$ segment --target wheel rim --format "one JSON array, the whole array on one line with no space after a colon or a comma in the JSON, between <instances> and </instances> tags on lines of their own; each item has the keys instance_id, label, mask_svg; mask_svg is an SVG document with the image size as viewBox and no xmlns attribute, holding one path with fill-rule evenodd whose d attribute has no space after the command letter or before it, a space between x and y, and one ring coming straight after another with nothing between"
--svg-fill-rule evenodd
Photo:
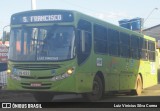
<instances>
[{"instance_id":1,"label":"wheel rim","mask_svg":"<svg viewBox=\"0 0 160 111\"><path fill-rule=\"evenodd\" d=\"M92 89L92 92L87 94L85 95L87 96L83 96L87 98L87 100L91 101L95 101L99 100L102 96L103 92L103 86L101 80L101 78L97 76L94 78Z\"/></svg>"},{"instance_id":2,"label":"wheel rim","mask_svg":"<svg viewBox=\"0 0 160 111\"><path fill-rule=\"evenodd\" d=\"M93 95L95 95L99 93L100 87L98 83L99 82L94 81L93 90Z\"/></svg>"},{"instance_id":3,"label":"wheel rim","mask_svg":"<svg viewBox=\"0 0 160 111\"><path fill-rule=\"evenodd\" d=\"M141 94L142 88L141 82L138 78L137 85L137 93L138 95Z\"/></svg>"}]
</instances>

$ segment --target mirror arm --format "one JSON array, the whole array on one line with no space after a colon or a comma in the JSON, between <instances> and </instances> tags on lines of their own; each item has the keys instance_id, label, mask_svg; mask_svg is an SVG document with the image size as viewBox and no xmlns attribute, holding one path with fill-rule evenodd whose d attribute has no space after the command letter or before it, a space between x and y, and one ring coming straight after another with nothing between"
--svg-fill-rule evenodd
<instances>
[{"instance_id":1,"label":"mirror arm","mask_svg":"<svg viewBox=\"0 0 160 111\"><path fill-rule=\"evenodd\" d=\"M5 44L6 39L7 35L7 31L6 33L5 28L10 26L11 25L7 25L3 27L3 35L2 40L2 44Z\"/></svg>"}]
</instances>

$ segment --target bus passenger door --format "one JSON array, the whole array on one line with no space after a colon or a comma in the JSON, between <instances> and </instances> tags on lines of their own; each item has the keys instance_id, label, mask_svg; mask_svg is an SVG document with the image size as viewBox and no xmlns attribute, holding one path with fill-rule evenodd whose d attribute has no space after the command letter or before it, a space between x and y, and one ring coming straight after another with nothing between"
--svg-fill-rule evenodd
<instances>
[{"instance_id":1,"label":"bus passenger door","mask_svg":"<svg viewBox=\"0 0 160 111\"><path fill-rule=\"evenodd\" d=\"M77 81L78 87L77 89L81 91L88 92L92 90L92 81L91 77L92 77L91 73L92 69L91 64L92 60L90 56L91 54L91 50L92 38L91 27L91 23L87 21L83 20L79 20L77 28L77 41L76 39L77 43L77 61L78 65L77 72L78 72L77 77Z\"/></svg>"}]
</instances>

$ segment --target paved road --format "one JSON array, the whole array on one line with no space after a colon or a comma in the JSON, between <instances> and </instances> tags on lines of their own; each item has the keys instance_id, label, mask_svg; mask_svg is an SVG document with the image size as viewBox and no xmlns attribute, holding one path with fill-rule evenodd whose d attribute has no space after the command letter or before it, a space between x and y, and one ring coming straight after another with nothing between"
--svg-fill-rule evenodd
<instances>
[{"instance_id":1,"label":"paved road","mask_svg":"<svg viewBox=\"0 0 160 111\"><path fill-rule=\"evenodd\" d=\"M131 96L123 94L118 94L113 96L109 95L107 95L101 100L97 102L116 102L114 101L119 102L143 102L147 101L152 102L160 102L160 84L157 85L149 88L148 88L144 90L141 96ZM15 93L1 92L0 95L0 102L36 102L36 100L34 99L32 94L26 93ZM73 94L69 94L67 95L59 95L54 97L53 102L85 102L85 101L79 93L79 95Z\"/></svg>"},{"instance_id":2,"label":"paved road","mask_svg":"<svg viewBox=\"0 0 160 111\"><path fill-rule=\"evenodd\" d=\"M71 94L69 95L62 95L56 96L53 100L53 102L62 102L64 103L61 104L62 108L58 108L42 109L24 109L25 111L29 110L30 111L73 111L71 110L80 111L84 110L87 111L129 111L127 110L132 111L159 111L160 109L156 108L147 108L149 109L141 108L135 108L137 109L131 108L127 109L119 108L121 109L115 108L80 108L63 108L64 104L66 103L63 102L71 102L71 106L73 102L79 102L84 102L85 101L82 97L81 95L75 95ZM148 88L144 90L141 96L130 96L122 94L118 94L113 96L108 96L97 102L160 102L160 84L157 85L149 88ZM36 102L36 101L31 94L27 93L15 93L1 92L0 95L0 102ZM3 110L4 111L13 111L13 109L6 109L8 110ZM20 111L23 109L14 109L14 111ZM1 108L0 111L2 111L2 110Z\"/></svg>"}]
</instances>

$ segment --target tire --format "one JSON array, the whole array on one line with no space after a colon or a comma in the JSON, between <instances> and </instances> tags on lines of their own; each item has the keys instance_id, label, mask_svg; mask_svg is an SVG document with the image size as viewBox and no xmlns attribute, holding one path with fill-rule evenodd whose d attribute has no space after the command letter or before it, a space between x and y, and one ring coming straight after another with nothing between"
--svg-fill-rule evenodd
<instances>
[{"instance_id":1,"label":"tire","mask_svg":"<svg viewBox=\"0 0 160 111\"><path fill-rule=\"evenodd\" d=\"M132 90L132 95L141 95L143 89L143 85L142 80L140 75L138 75L137 78L136 82L136 86L135 86L136 88L133 92Z\"/></svg>"},{"instance_id":2,"label":"tire","mask_svg":"<svg viewBox=\"0 0 160 111\"><path fill-rule=\"evenodd\" d=\"M101 78L99 76L95 76L93 83L93 85L92 92L87 94L83 94L84 99L86 99L88 101L96 101L101 99L103 95L103 87Z\"/></svg>"},{"instance_id":3,"label":"tire","mask_svg":"<svg viewBox=\"0 0 160 111\"><path fill-rule=\"evenodd\" d=\"M37 93L33 93L33 95L37 102L51 102L54 96L54 94L53 93L43 92L35 92Z\"/></svg>"}]
</instances>

